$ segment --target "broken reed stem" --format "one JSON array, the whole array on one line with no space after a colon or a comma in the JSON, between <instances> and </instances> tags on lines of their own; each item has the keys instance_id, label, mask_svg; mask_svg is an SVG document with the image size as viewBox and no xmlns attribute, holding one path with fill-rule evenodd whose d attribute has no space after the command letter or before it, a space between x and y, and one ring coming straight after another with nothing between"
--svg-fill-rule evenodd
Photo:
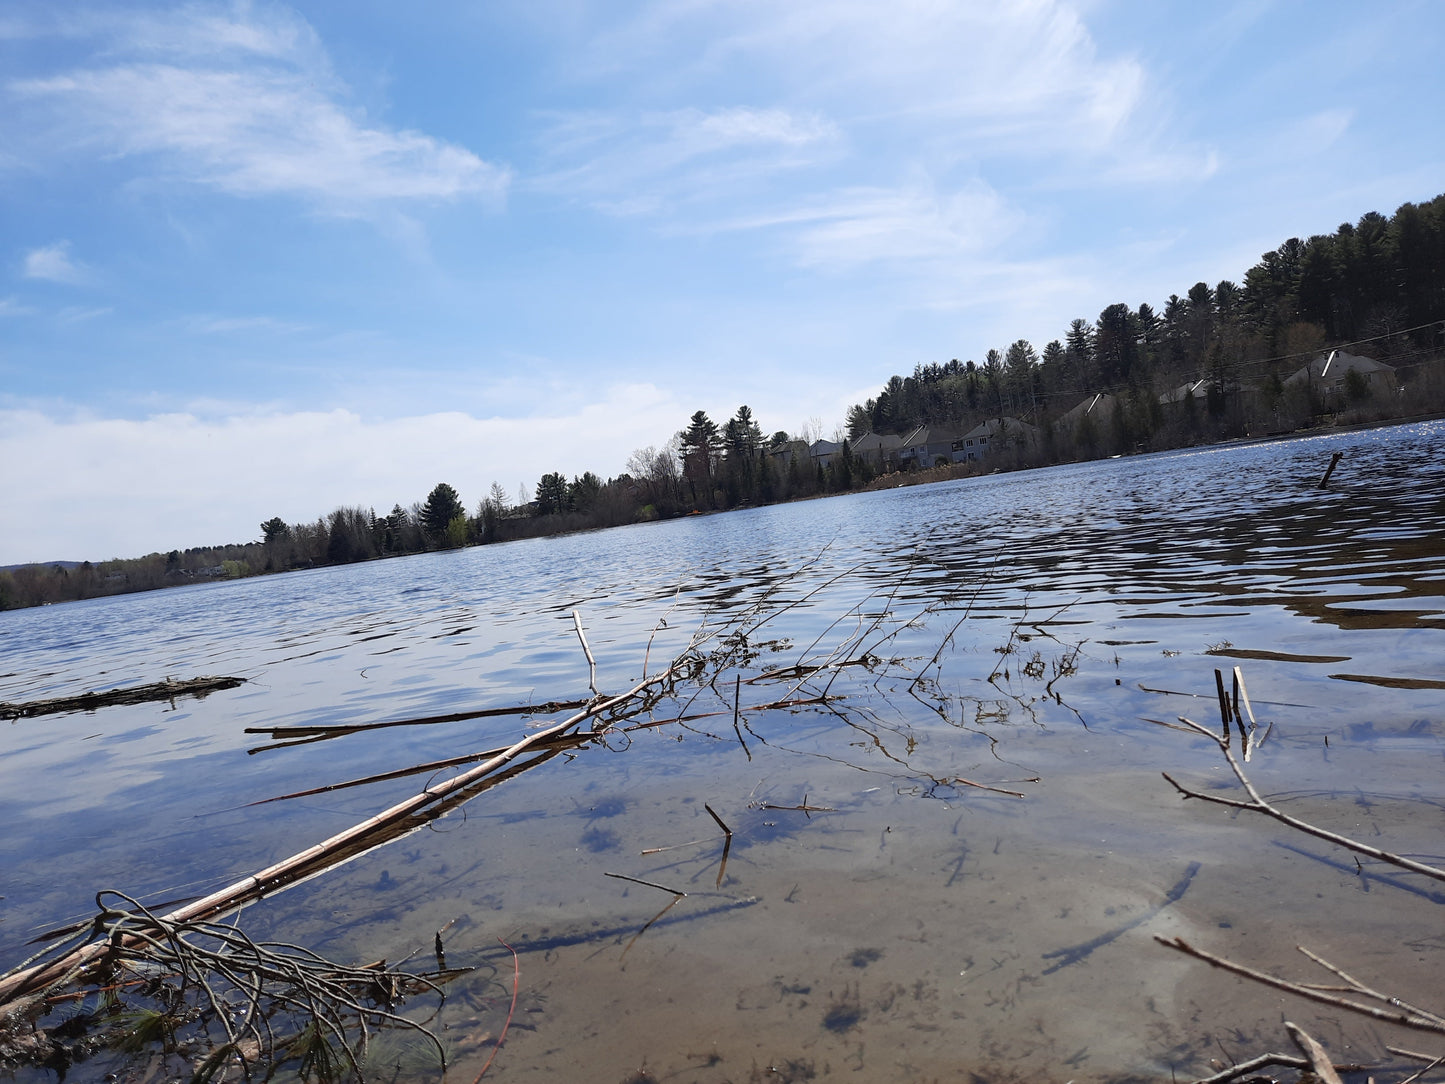
<instances>
[{"instance_id":1,"label":"broken reed stem","mask_svg":"<svg viewBox=\"0 0 1445 1084\"><path fill-rule=\"evenodd\" d=\"M724 833L727 838L731 839L733 832L728 826L712 808L706 801L704 805L705 810Z\"/></svg>"},{"instance_id":2,"label":"broken reed stem","mask_svg":"<svg viewBox=\"0 0 1445 1084\"><path fill-rule=\"evenodd\" d=\"M491 1066L509 1030L514 1014L519 992L520 968L518 955L515 949L510 945L498 938L498 942L511 952L514 960L514 977L512 997L508 1015L490 1055L480 1071L474 1079L473 1084L478 1084Z\"/></svg>"},{"instance_id":3,"label":"broken reed stem","mask_svg":"<svg viewBox=\"0 0 1445 1084\"><path fill-rule=\"evenodd\" d=\"M630 882L667 892L679 897L687 897L687 893L652 882L622 874L605 872L605 876Z\"/></svg>"},{"instance_id":4,"label":"broken reed stem","mask_svg":"<svg viewBox=\"0 0 1445 1084\"><path fill-rule=\"evenodd\" d=\"M597 666L584 632L580 611L573 609L572 614L577 635L589 665L589 684L594 696L600 696L597 685Z\"/></svg>"},{"instance_id":5,"label":"broken reed stem","mask_svg":"<svg viewBox=\"0 0 1445 1084\"><path fill-rule=\"evenodd\" d=\"M983 784L956 776L952 781L954 785L964 785L975 788L1021 799L1026 798L1026 793L1006 789L990 785Z\"/></svg>"},{"instance_id":6,"label":"broken reed stem","mask_svg":"<svg viewBox=\"0 0 1445 1084\"><path fill-rule=\"evenodd\" d=\"M733 724L736 736L749 762L752 760L751 753L741 733L740 722L740 689L741 677L739 674L735 679Z\"/></svg>"},{"instance_id":7,"label":"broken reed stem","mask_svg":"<svg viewBox=\"0 0 1445 1084\"><path fill-rule=\"evenodd\" d=\"M711 806L705 802L704 807L706 811L724 833L725 841L714 888L720 888L725 876L726 867L733 837L732 831Z\"/></svg>"},{"instance_id":8,"label":"broken reed stem","mask_svg":"<svg viewBox=\"0 0 1445 1084\"><path fill-rule=\"evenodd\" d=\"M1261 813L1304 833L1356 852L1445 883L1445 870L1437 867L1386 851L1318 827L1284 812L1267 802L1258 792L1232 753L1227 736L1222 738L1181 715L1178 719L1195 732L1207 737L1219 747L1235 776L1250 798L1248 802L1193 791L1183 786L1167 773L1161 774L1186 799L1197 799L1214 804Z\"/></svg>"},{"instance_id":9,"label":"broken reed stem","mask_svg":"<svg viewBox=\"0 0 1445 1084\"><path fill-rule=\"evenodd\" d=\"M543 715L583 707L588 703L585 699L570 700L492 708L399 720L360 724L323 724L283 726L244 727L243 734L268 734L275 738L304 737L309 736L322 738L396 727L431 725L511 715Z\"/></svg>"}]
</instances>

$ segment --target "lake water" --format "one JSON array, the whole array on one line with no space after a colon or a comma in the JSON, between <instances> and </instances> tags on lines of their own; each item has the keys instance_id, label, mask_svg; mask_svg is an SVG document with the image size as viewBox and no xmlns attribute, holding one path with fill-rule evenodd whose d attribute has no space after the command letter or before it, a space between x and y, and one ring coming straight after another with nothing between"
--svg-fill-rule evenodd
<instances>
[{"instance_id":1,"label":"lake water","mask_svg":"<svg viewBox=\"0 0 1445 1084\"><path fill-rule=\"evenodd\" d=\"M448 963L479 968L455 987L437 1022L461 1080L475 1077L508 1015L515 948L521 961L516 1013L488 1080L890 1080L1166 1080L1207 1073L1209 1058L1287 1048L1281 1015L1305 1025L1341 1059L1382 1058L1382 1032L1249 985L1157 944L1156 934L1318 982L1292 946L1305 943L1372 984L1442 1009L1442 892L1255 816L1180 798L1160 774L1226 794L1233 779L1213 743L1155 721L1219 724L1214 672L1239 666L1265 740L1249 768L1260 789L1294 814L1395 851L1440 860L1445 813L1445 422L1398 427L1130 458L0 614L0 701L14 702L195 675L242 675L248 684L204 698L5 722L0 777L0 969L23 959L36 932L88 914L103 887L160 902L216 889L381 810L445 772L247 808L255 800L509 743L559 713L377 729L298 746L246 728L367 724L589 696L588 673L571 614L581 612L603 692L622 692L705 630L747 630L748 651L654 706L649 719L700 718L623 732L522 773L424 829L242 912L244 929L354 961L428 954L444 928ZM765 672L834 661L810 682ZM670 893L610 873L689 893L649 927ZM827 689L828 704L763 706ZM1316 484L1334 451L1345 454L1327 490ZM706 803L734 832L722 877L723 838ZM377 1056L407 1066L414 1053L383 1047Z\"/></svg>"}]
</instances>

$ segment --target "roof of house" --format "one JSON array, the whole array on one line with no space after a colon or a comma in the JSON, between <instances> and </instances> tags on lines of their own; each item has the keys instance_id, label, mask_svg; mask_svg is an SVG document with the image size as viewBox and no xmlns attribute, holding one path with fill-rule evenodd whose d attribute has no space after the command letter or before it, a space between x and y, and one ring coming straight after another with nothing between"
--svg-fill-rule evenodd
<instances>
[{"instance_id":1,"label":"roof of house","mask_svg":"<svg viewBox=\"0 0 1445 1084\"><path fill-rule=\"evenodd\" d=\"M1284 385L1295 385L1309 381L1332 382L1342 380L1351 370L1367 377L1377 374L1387 376L1394 373L1394 367L1366 357L1350 354L1341 350L1332 350L1325 354L1319 355L1283 381Z\"/></svg>"},{"instance_id":2,"label":"roof of house","mask_svg":"<svg viewBox=\"0 0 1445 1084\"><path fill-rule=\"evenodd\" d=\"M1006 438L1021 438L1027 441L1035 441L1040 433L1038 428L1017 418L1001 417L988 419L973 428L962 436L967 439L977 439L983 436L991 439Z\"/></svg>"},{"instance_id":3,"label":"roof of house","mask_svg":"<svg viewBox=\"0 0 1445 1084\"><path fill-rule=\"evenodd\" d=\"M1200 378L1167 391L1159 396L1159 403L1164 404L1171 404L1182 403L1191 396L1197 399L1205 397L1207 391L1205 378Z\"/></svg>"},{"instance_id":4,"label":"roof of house","mask_svg":"<svg viewBox=\"0 0 1445 1084\"><path fill-rule=\"evenodd\" d=\"M1109 392L1099 392L1087 397L1060 417L1058 422L1062 426L1069 427L1077 424L1085 417L1095 418L1104 416L1105 412L1112 409L1117 402L1117 398Z\"/></svg>"},{"instance_id":5,"label":"roof of house","mask_svg":"<svg viewBox=\"0 0 1445 1084\"><path fill-rule=\"evenodd\" d=\"M872 452L877 451L884 452L896 450L903 446L903 441L901 437L891 434L878 434L869 432L862 435L851 443L851 448L856 452Z\"/></svg>"}]
</instances>

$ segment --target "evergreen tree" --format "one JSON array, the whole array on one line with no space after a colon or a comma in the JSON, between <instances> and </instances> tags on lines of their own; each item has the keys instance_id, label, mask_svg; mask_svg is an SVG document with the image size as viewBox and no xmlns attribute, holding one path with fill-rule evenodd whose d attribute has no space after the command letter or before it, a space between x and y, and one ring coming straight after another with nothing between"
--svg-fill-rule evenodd
<instances>
[{"instance_id":1,"label":"evergreen tree","mask_svg":"<svg viewBox=\"0 0 1445 1084\"><path fill-rule=\"evenodd\" d=\"M430 537L440 541L445 535L451 521L458 516L465 516L465 512L456 490L447 483L441 482L432 490L421 510L421 522Z\"/></svg>"},{"instance_id":2,"label":"evergreen tree","mask_svg":"<svg viewBox=\"0 0 1445 1084\"><path fill-rule=\"evenodd\" d=\"M693 501L711 507L714 475L721 451L722 443L718 427L703 410L698 410L691 418L688 428L679 435L680 454L683 475L688 483Z\"/></svg>"},{"instance_id":3,"label":"evergreen tree","mask_svg":"<svg viewBox=\"0 0 1445 1084\"><path fill-rule=\"evenodd\" d=\"M560 514L568 509L568 486L564 475L559 472L552 472L542 475L536 487L534 501L536 514L540 516Z\"/></svg>"}]
</instances>

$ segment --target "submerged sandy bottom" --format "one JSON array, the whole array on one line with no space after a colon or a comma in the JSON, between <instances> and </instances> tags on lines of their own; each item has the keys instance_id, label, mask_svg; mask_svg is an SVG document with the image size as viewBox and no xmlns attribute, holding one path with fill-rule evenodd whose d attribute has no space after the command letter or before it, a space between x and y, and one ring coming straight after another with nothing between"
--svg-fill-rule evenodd
<instances>
[{"instance_id":1,"label":"submerged sandy bottom","mask_svg":"<svg viewBox=\"0 0 1445 1084\"><path fill-rule=\"evenodd\" d=\"M1289 1049L1281 1021L1300 1023L1343 1061L1383 1059L1385 1031L1215 971L1153 940L1173 936L1253 966L1314 982L1327 978L1293 949L1304 943L1369 982L1430 1005L1445 958L1438 903L1445 898L1359 876L1351 856L1257 816L1181 800L1158 773L1164 767L1204 789L1225 783L1223 762L1209 742L1166 730L1093 731L1018 727L1001 745L1009 760L949 755L969 737L914 730L913 760L1028 793L1020 800L960 786L925 792L873 746L795 739L787 749L751 742L749 760L733 740L659 731L635 735L625 751L589 750L570 763L552 763L480 798L467 811L251 912L252 919L340 958L429 956L434 933L444 928L448 964L478 965L476 976L458 984L434 1025L450 1047L457 1079L475 1077L505 1023L512 995L514 947L518 954L517 1011L487 1079L526 1081L962 1080L1166 1080L1207 1074L1211 1060ZM1401 734L1402 749L1315 745L1315 736L1281 723L1250 769L1295 814L1409 853L1438 849L1441 809L1410 796L1434 784L1440 767ZM1385 757L1394 800L1340 784L1354 759ZM385 1048L376 1056L386 1078L434 1074L412 1054ZM702 804L709 803L734 831L724 880L716 884L724 839ZM672 896L607 873L645 880L689 894L644 930ZM756 719L754 734L780 734L797 721ZM709 755L680 756L678 737L712 747ZM704 841L649 856L644 850Z\"/></svg>"}]
</instances>

